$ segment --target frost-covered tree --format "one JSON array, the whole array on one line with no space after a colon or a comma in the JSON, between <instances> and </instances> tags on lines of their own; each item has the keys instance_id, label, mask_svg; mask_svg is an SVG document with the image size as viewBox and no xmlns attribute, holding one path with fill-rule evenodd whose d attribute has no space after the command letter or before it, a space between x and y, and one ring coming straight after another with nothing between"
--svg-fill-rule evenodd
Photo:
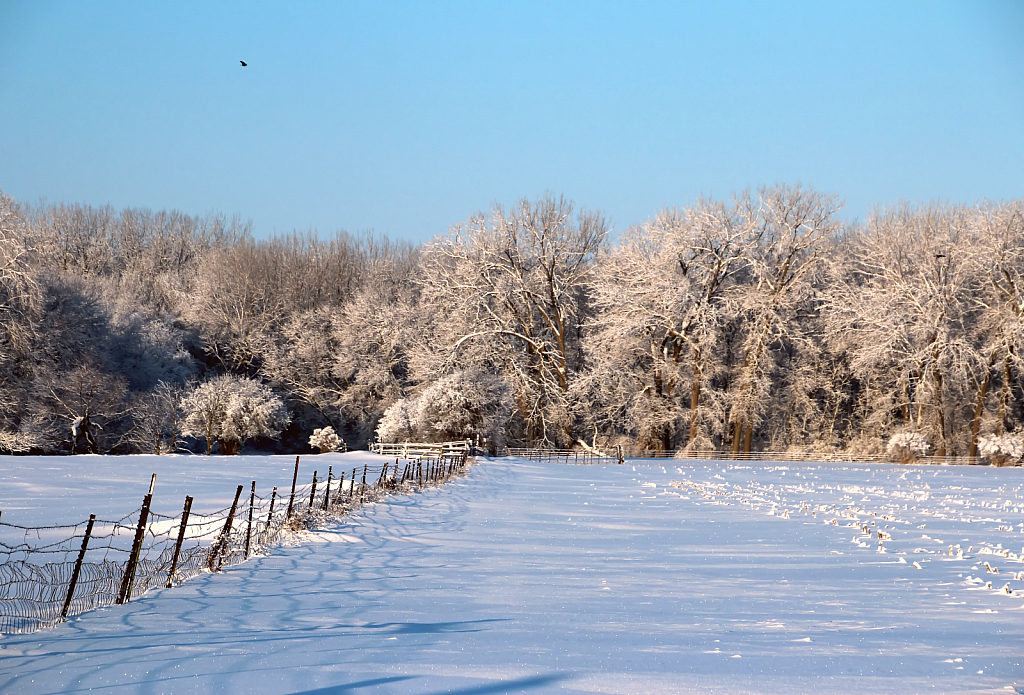
<instances>
[{"instance_id":1,"label":"frost-covered tree","mask_svg":"<svg viewBox=\"0 0 1024 695\"><path fill-rule=\"evenodd\" d=\"M580 410L597 428L614 422L616 404L624 406L629 428L643 447L670 449L680 440L700 448L711 448L710 436L721 433L724 416L720 408L721 400L707 390L722 365L718 348L724 324L735 314L736 307L730 291L735 288L735 275L745 267L753 234L736 216L736 206L704 199L689 209L664 211L642 227L629 230L618 247L601 260L592 282L595 313L587 346L590 367L583 386L595 392L581 397ZM617 382L623 390L602 395L596 393ZM609 412L593 406L594 400L614 408ZM678 436L685 421L685 438Z\"/></svg>"},{"instance_id":2,"label":"frost-covered tree","mask_svg":"<svg viewBox=\"0 0 1024 695\"><path fill-rule=\"evenodd\" d=\"M64 426L64 441L69 442L70 453L106 453L122 444L125 431L123 425L130 411L127 395L126 379L120 375L106 373L95 365L82 365L60 375L58 381L49 385L45 401L52 405L53 418L48 421L59 428Z\"/></svg>"},{"instance_id":3,"label":"frost-covered tree","mask_svg":"<svg viewBox=\"0 0 1024 695\"><path fill-rule=\"evenodd\" d=\"M135 425L128 439L136 449L154 454L173 453L178 449L178 440L182 433L182 401L186 388L166 382L160 381L152 390L143 394L137 398L132 406L132 418Z\"/></svg>"},{"instance_id":4,"label":"frost-covered tree","mask_svg":"<svg viewBox=\"0 0 1024 695\"><path fill-rule=\"evenodd\" d=\"M530 442L566 444L574 440L569 385L580 368L581 328L587 310L585 293L595 257L608 231L601 215L584 211L575 213L569 201L547 197L534 202L524 200L508 210L496 205L489 216L479 214L453 229L452 234L430 245L425 256L424 283L432 306L443 307L455 332L448 347L452 363L460 363L460 352L483 347L483 359L501 363L513 390L518 412L526 426L526 437Z\"/></svg>"},{"instance_id":5,"label":"frost-covered tree","mask_svg":"<svg viewBox=\"0 0 1024 695\"><path fill-rule=\"evenodd\" d=\"M801 187L776 186L761 189L757 195L743 194L737 198L739 224L749 229L754 236L747 260L747 279L737 294L742 318L737 330L741 361L736 370L729 398L733 452L750 452L754 430L761 425L771 408L775 390L776 363L772 356L773 349L784 347L796 350L804 340L800 313L808 311L815 289L814 275L821 270L822 253L830 239L840 228L834 214L840 207L834 198Z\"/></svg>"},{"instance_id":6,"label":"frost-covered tree","mask_svg":"<svg viewBox=\"0 0 1024 695\"><path fill-rule=\"evenodd\" d=\"M255 380L231 375L222 375L194 387L181 402L181 409L183 413L182 430L183 435L203 438L206 442L206 454L211 455L214 441L218 443L222 454L236 454L246 441L259 437L274 438L290 423L290 417L282 401L266 386Z\"/></svg>"},{"instance_id":7,"label":"frost-covered tree","mask_svg":"<svg viewBox=\"0 0 1024 695\"><path fill-rule=\"evenodd\" d=\"M410 399L402 398L394 403L385 410L377 425L376 436L378 441L386 443L395 443L415 441L419 437L418 418L415 401Z\"/></svg>"},{"instance_id":8,"label":"frost-covered tree","mask_svg":"<svg viewBox=\"0 0 1024 695\"><path fill-rule=\"evenodd\" d=\"M971 445L967 455L974 456L978 453L978 437L987 415L986 406L992 384L998 385L999 389L992 426L997 436L1003 434L1007 428L1016 380L1024 369L1024 273L1024 205L1019 200L1007 203L982 205L968 211L973 223L979 231L976 248L972 250L970 261L979 286L971 295L978 310L977 320L971 322L977 331L976 338L982 356L980 374L971 372L977 395L971 427Z\"/></svg>"},{"instance_id":9,"label":"frost-covered tree","mask_svg":"<svg viewBox=\"0 0 1024 695\"><path fill-rule=\"evenodd\" d=\"M975 246L975 228L963 209L934 207L916 209L903 207L876 212L863 232L851 239L852 266L830 292L828 330L834 347L850 350L852 371L866 384L866 424L879 433L893 427L912 427L935 442L936 455L943 456L962 445L965 422L959 404L974 400L973 380L985 367L969 329L975 318L972 299L977 289L977 275L971 271Z\"/></svg>"}]
</instances>

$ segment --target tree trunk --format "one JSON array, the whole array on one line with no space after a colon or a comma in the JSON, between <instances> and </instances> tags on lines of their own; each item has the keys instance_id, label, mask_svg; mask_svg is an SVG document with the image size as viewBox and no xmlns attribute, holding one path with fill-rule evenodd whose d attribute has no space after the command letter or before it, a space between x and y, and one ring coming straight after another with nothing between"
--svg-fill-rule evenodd
<instances>
[{"instance_id":1,"label":"tree trunk","mask_svg":"<svg viewBox=\"0 0 1024 695\"><path fill-rule=\"evenodd\" d=\"M936 456L943 457L946 455L945 434L945 427L942 397L942 377L941 373L937 368L933 367L933 377L935 388L935 399L936 427L938 431L938 439L936 451Z\"/></svg>"},{"instance_id":2,"label":"tree trunk","mask_svg":"<svg viewBox=\"0 0 1024 695\"><path fill-rule=\"evenodd\" d=\"M734 422L733 429L733 436L732 451L734 458L737 456L740 451L743 429L743 420L741 416Z\"/></svg>"},{"instance_id":3,"label":"tree trunk","mask_svg":"<svg viewBox=\"0 0 1024 695\"><path fill-rule=\"evenodd\" d=\"M701 372L698 359L696 356L694 360L693 381L691 391L691 395L689 437L689 441L691 445L697 436L699 419L699 406L701 385L700 384Z\"/></svg>"},{"instance_id":4,"label":"tree trunk","mask_svg":"<svg viewBox=\"0 0 1024 695\"><path fill-rule=\"evenodd\" d=\"M1009 346L1004 360L1003 369L1003 384L1002 384L996 434L1001 435L1004 433L1011 390L1011 380L1012 376L1011 365L1011 356L1013 353L1013 347Z\"/></svg>"},{"instance_id":5,"label":"tree trunk","mask_svg":"<svg viewBox=\"0 0 1024 695\"><path fill-rule=\"evenodd\" d=\"M991 377L991 368L987 367L985 376L978 390L978 396L971 428L971 440L968 455L969 459L977 456L978 442L982 416L984 412L984 406Z\"/></svg>"}]
</instances>

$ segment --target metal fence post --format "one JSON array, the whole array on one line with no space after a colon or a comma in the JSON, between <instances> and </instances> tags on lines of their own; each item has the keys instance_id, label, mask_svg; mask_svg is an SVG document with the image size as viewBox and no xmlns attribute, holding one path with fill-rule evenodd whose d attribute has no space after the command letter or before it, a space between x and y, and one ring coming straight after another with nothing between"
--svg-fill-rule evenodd
<instances>
[{"instance_id":1,"label":"metal fence post","mask_svg":"<svg viewBox=\"0 0 1024 695\"><path fill-rule=\"evenodd\" d=\"M313 502L316 490L317 484L317 471L315 470L313 475L311 491L310 498L308 506L308 511L312 513L313 507Z\"/></svg>"},{"instance_id":2,"label":"metal fence post","mask_svg":"<svg viewBox=\"0 0 1024 695\"><path fill-rule=\"evenodd\" d=\"M290 499L286 518L290 520L292 514L299 466L299 456L296 456Z\"/></svg>"},{"instance_id":3,"label":"metal fence post","mask_svg":"<svg viewBox=\"0 0 1024 695\"><path fill-rule=\"evenodd\" d=\"M253 509L255 494L256 481L253 479L251 486L251 491L248 515L248 523L246 535L245 550L245 558L248 559L250 552L250 547L253 518Z\"/></svg>"},{"instance_id":4,"label":"metal fence post","mask_svg":"<svg viewBox=\"0 0 1024 695\"><path fill-rule=\"evenodd\" d=\"M83 540L80 552L73 572L65 601L61 613L61 620L66 619L72 602L74 593L84 560L96 517L96 514L91 514L88 523Z\"/></svg>"},{"instance_id":5,"label":"metal fence post","mask_svg":"<svg viewBox=\"0 0 1024 695\"><path fill-rule=\"evenodd\" d=\"M274 485L270 506L270 510L268 516L266 532L264 535L263 543L266 544L269 540L270 530L274 512L274 508L277 494L277 487Z\"/></svg>"},{"instance_id":6,"label":"metal fence post","mask_svg":"<svg viewBox=\"0 0 1024 695\"><path fill-rule=\"evenodd\" d=\"M345 472L344 469L341 473L338 490L334 500L334 504L335 506L339 504L341 500L343 492L345 477Z\"/></svg>"},{"instance_id":7,"label":"metal fence post","mask_svg":"<svg viewBox=\"0 0 1024 695\"><path fill-rule=\"evenodd\" d=\"M193 500L192 496L186 496L184 506L179 532L173 556L171 567L168 575L167 588L172 587L180 552L183 542Z\"/></svg>"},{"instance_id":8,"label":"metal fence post","mask_svg":"<svg viewBox=\"0 0 1024 695\"><path fill-rule=\"evenodd\" d=\"M332 482L333 472L333 466L329 466L329 471L328 478L325 491L323 507L323 511L328 511L329 508L330 490Z\"/></svg>"},{"instance_id":9,"label":"metal fence post","mask_svg":"<svg viewBox=\"0 0 1024 695\"><path fill-rule=\"evenodd\" d=\"M219 571L223 560L223 552L222 548L226 550L232 526L233 518L236 512L239 498L243 489L243 485L238 485L236 491L235 496L220 537L217 542L212 548L208 560L208 567L211 571L215 571L214 564L218 557L221 558L216 567L216 571Z\"/></svg>"},{"instance_id":10,"label":"metal fence post","mask_svg":"<svg viewBox=\"0 0 1024 695\"><path fill-rule=\"evenodd\" d=\"M156 474L152 474L149 492L144 498L143 503L131 553L127 562L117 604L122 604L130 600L130 595L136 569L143 541L155 484Z\"/></svg>"}]
</instances>

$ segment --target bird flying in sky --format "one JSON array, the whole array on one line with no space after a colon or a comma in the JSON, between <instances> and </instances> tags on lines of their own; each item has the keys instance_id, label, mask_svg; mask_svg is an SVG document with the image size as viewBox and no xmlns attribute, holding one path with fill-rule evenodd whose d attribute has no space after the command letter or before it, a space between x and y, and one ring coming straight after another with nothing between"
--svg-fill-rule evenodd
<instances>
[{"instance_id":1,"label":"bird flying in sky","mask_svg":"<svg viewBox=\"0 0 1024 695\"><path fill-rule=\"evenodd\" d=\"M245 67L248 64L244 61L241 61L240 59L241 66Z\"/></svg>"}]
</instances>

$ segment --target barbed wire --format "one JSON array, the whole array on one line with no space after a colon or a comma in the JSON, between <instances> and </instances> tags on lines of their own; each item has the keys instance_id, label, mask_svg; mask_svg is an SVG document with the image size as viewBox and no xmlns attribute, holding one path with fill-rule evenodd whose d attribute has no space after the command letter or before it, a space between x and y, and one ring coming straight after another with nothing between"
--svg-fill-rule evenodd
<instances>
[{"instance_id":1,"label":"barbed wire","mask_svg":"<svg viewBox=\"0 0 1024 695\"><path fill-rule=\"evenodd\" d=\"M93 518L73 524L27 527L0 520L0 634L31 633L93 609L128 602L155 588L169 588L201 574L238 564L279 543L285 536L320 526L345 515L364 504L397 493L408 493L430 486L440 485L465 471L469 453L454 454L395 461L374 467L365 464L335 476L331 466L326 479L317 480L280 492L276 486L269 497L255 494L255 480L247 491L239 484L232 505L212 512L191 513L192 498L187 496L182 513L175 516L153 513L147 507L153 495L147 496L144 504L119 520L104 520ZM1 536L12 531L22 537L18 540L4 540ZM46 537L63 530L72 533L55 538ZM33 533L38 543L30 542Z\"/></svg>"}]
</instances>

